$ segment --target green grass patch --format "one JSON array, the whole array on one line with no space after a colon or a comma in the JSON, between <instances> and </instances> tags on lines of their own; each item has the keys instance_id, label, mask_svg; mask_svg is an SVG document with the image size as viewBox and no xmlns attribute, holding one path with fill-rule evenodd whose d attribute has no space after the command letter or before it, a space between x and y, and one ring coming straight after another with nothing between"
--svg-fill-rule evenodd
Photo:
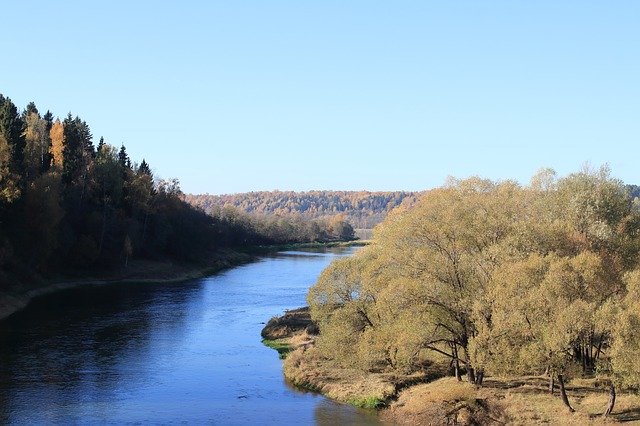
<instances>
[{"instance_id":1,"label":"green grass patch","mask_svg":"<svg viewBox=\"0 0 640 426\"><path fill-rule=\"evenodd\" d=\"M262 339L262 343L266 346L277 351L280 359L286 358L287 354L293 350L292 346L287 342L280 339L273 340L267 339Z\"/></svg>"},{"instance_id":2,"label":"green grass patch","mask_svg":"<svg viewBox=\"0 0 640 426\"><path fill-rule=\"evenodd\" d=\"M361 397L356 397L352 398L347 401L350 404L359 408L372 409L379 409L387 405L385 400L375 396L363 396Z\"/></svg>"}]
</instances>

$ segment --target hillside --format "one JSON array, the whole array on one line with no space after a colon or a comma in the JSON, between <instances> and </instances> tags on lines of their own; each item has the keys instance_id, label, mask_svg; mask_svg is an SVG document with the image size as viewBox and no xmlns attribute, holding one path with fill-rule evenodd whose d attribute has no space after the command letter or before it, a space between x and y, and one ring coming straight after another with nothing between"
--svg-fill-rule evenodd
<instances>
[{"instance_id":1,"label":"hillside","mask_svg":"<svg viewBox=\"0 0 640 426\"><path fill-rule=\"evenodd\" d=\"M219 215L214 217L185 202L177 179L161 180L153 176L151 166L143 159L139 164L130 158L124 145L116 148L101 137L96 145L89 125L78 116L68 115L60 120L50 110L42 114L33 101L22 111L7 97L0 93L0 312L4 296L22 294L33 287L42 288L50 281L114 280L131 278L142 279L174 278L185 274L185 268L212 270L237 262L237 251L250 246L347 240L354 238L352 228L339 217L324 221L297 221L239 215ZM163 263L175 266L165 271Z\"/></svg>"},{"instance_id":2,"label":"hillside","mask_svg":"<svg viewBox=\"0 0 640 426\"><path fill-rule=\"evenodd\" d=\"M397 206L408 203L414 204L420 193L400 191L387 192L349 191L311 191L305 192L283 191L262 191L228 195L192 194L186 195L185 200L191 204L201 208L206 212L211 213L228 206L232 206L248 213L262 215L300 215L306 219L326 218L340 214L344 214L346 219L354 228L371 229L385 218L388 212Z\"/></svg>"}]
</instances>

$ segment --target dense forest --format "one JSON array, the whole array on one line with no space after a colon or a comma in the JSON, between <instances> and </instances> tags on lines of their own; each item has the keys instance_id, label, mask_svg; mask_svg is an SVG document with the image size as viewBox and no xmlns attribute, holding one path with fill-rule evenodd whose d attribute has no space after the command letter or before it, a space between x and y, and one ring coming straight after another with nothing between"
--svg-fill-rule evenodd
<instances>
[{"instance_id":1,"label":"dense forest","mask_svg":"<svg viewBox=\"0 0 640 426\"><path fill-rule=\"evenodd\" d=\"M340 191L312 191L304 192L282 191L264 191L229 195L187 195L186 200L190 203L214 214L222 209L232 207L258 217L276 215L283 217L299 217L304 220L315 219L330 220L337 215L342 215L356 229L371 229L383 220L392 209L403 204L412 204L416 199L419 193L398 191L394 192Z\"/></svg>"},{"instance_id":2,"label":"dense forest","mask_svg":"<svg viewBox=\"0 0 640 426\"><path fill-rule=\"evenodd\" d=\"M0 95L0 289L41 277L73 271L92 270L107 270L126 267L133 258L190 262L203 262L222 248L235 248L249 245L343 239L353 239L353 229L341 217L326 221L260 220L227 211L209 215L185 202L177 180L156 180L149 164L143 159L139 164L131 160L124 145L117 148L100 138L96 146L88 123L70 113L63 119L56 118L50 111L43 113L32 102L21 112L10 99Z\"/></svg>"},{"instance_id":3,"label":"dense forest","mask_svg":"<svg viewBox=\"0 0 640 426\"><path fill-rule=\"evenodd\" d=\"M321 333L316 346L321 355L345 366L366 371L423 371L438 362L447 364L451 375L481 386L485 375L547 375L551 392L557 385L565 405L571 409L571 395L565 391L565 381L580 377L599 377L610 389L609 414L615 402L616 389L640 389L640 369L637 359L640 349L640 204L631 187L611 177L607 167L596 170L588 169L560 178L550 169L541 170L526 187L511 181L496 182L477 178L449 182L446 186L426 192L414 207L394 210L375 233L373 243L352 257L334 261L309 291L308 301Z\"/></svg>"}]
</instances>

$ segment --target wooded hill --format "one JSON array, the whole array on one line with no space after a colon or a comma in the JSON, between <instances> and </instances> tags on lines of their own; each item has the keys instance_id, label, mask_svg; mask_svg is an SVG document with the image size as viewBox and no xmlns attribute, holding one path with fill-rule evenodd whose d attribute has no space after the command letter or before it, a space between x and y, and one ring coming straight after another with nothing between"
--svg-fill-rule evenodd
<instances>
[{"instance_id":1,"label":"wooded hill","mask_svg":"<svg viewBox=\"0 0 640 426\"><path fill-rule=\"evenodd\" d=\"M403 204L413 204L420 193L399 191L393 192L341 191L312 191L304 192L282 191L263 191L228 195L192 194L185 195L185 200L195 206L202 208L205 212L214 213L226 207L233 207L247 213L259 215L300 216L304 219L327 219L340 214L355 228L362 229L371 229L383 220L392 209Z\"/></svg>"},{"instance_id":2,"label":"wooded hill","mask_svg":"<svg viewBox=\"0 0 640 426\"><path fill-rule=\"evenodd\" d=\"M56 118L51 112L41 113L33 102L20 112L10 99L0 95L0 290L31 282L37 278L74 271L75 275L126 267L132 259L163 259L181 262L198 261L210 255L212 250L233 246L245 241L255 239L239 226L214 219L181 200L181 192L177 180L156 181L146 160L136 164L130 159L124 146L117 148L100 139L96 147L89 125L79 117L69 114L63 119Z\"/></svg>"},{"instance_id":3,"label":"wooded hill","mask_svg":"<svg viewBox=\"0 0 640 426\"><path fill-rule=\"evenodd\" d=\"M320 223L284 221L266 221L235 214L207 215L201 210L185 202L177 179L159 180L154 178L150 165L143 159L139 164L131 160L124 145L117 148L100 138L96 147L89 125L79 117L70 113L63 119L56 118L50 111L43 113L32 102L21 112L10 99L0 95L0 292L20 283L31 283L41 278L73 272L77 276L128 267L132 258L169 262L210 262L225 249L258 245L345 239L353 238L353 230L344 221L337 219Z\"/></svg>"}]
</instances>

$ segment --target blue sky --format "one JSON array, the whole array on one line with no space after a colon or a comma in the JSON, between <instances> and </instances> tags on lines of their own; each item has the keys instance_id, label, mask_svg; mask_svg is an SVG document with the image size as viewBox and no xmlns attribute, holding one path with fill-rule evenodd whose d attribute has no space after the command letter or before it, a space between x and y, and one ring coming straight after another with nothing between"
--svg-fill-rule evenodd
<instances>
[{"instance_id":1,"label":"blue sky","mask_svg":"<svg viewBox=\"0 0 640 426\"><path fill-rule=\"evenodd\" d=\"M460 178L473 175L526 182L539 167L553 167L562 175L579 169L583 163L609 163L614 175L630 183L640 183L637 164L640 134L640 3L619 1L370 1L180 1L41 2L37 1L3 3L0 30L0 91L23 109L29 101L63 118L70 110L88 122L96 140L102 135L111 145L125 144L133 160L146 159L160 178L178 177L185 192L226 193L274 189L419 190L441 185L449 174Z\"/></svg>"}]
</instances>

